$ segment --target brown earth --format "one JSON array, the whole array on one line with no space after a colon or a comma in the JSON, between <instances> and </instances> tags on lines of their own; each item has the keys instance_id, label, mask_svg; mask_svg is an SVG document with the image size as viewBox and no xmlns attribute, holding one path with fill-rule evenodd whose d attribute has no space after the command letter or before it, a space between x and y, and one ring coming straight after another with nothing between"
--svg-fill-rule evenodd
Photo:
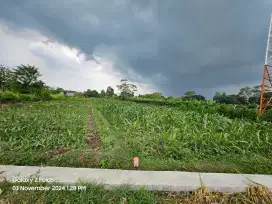
<instances>
[{"instance_id":1,"label":"brown earth","mask_svg":"<svg viewBox=\"0 0 272 204\"><path fill-rule=\"evenodd\" d=\"M84 167L97 166L99 163L99 153L101 142L99 134L97 125L94 118L93 112L91 106L88 106L89 114L89 127L87 136L85 137L85 141L88 145L89 149L83 150L80 153L79 159L81 160L84 165ZM73 150L69 148L65 147L55 147L55 148L48 151L46 153L49 158L52 158L58 155L60 155ZM91 153L91 158L88 158L88 153Z\"/></svg>"},{"instance_id":2,"label":"brown earth","mask_svg":"<svg viewBox=\"0 0 272 204\"><path fill-rule=\"evenodd\" d=\"M62 154L71 150L70 148L64 147L55 147L55 148L46 152L47 155L51 158L57 155L58 155Z\"/></svg>"},{"instance_id":3,"label":"brown earth","mask_svg":"<svg viewBox=\"0 0 272 204\"><path fill-rule=\"evenodd\" d=\"M99 134L97 125L94 118L93 113L91 106L89 106L89 131L87 137L85 138L85 142L88 144L89 148L93 149L94 150L99 150L100 148L101 142Z\"/></svg>"},{"instance_id":4,"label":"brown earth","mask_svg":"<svg viewBox=\"0 0 272 204\"><path fill-rule=\"evenodd\" d=\"M8 108L10 106L8 105L10 104L0 103L0 109L3 108Z\"/></svg>"}]
</instances>

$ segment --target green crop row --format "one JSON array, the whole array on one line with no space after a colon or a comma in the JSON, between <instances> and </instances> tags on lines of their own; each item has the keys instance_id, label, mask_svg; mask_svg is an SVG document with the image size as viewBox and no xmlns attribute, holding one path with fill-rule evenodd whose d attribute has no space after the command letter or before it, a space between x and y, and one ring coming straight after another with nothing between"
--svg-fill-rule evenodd
<instances>
[{"instance_id":1,"label":"green crop row","mask_svg":"<svg viewBox=\"0 0 272 204\"><path fill-rule=\"evenodd\" d=\"M22 106L0 109L0 164L31 165L38 165L41 163L46 163L46 152L52 150L57 147L68 148L82 148L87 147L84 141L88 128L88 116L87 101L74 100L72 101L55 101L26 104Z\"/></svg>"},{"instance_id":2,"label":"green crop row","mask_svg":"<svg viewBox=\"0 0 272 204\"><path fill-rule=\"evenodd\" d=\"M230 118L232 119L236 118L240 118L252 120L254 121L259 120L268 121L272 122L272 110L268 111L267 111L259 118L257 114L257 104L243 105L220 104L210 101L184 101L164 99L156 99L134 98L130 98L127 100L139 103L149 104L162 105L179 108L181 110L187 110L196 111L201 113L205 113L212 114L217 113Z\"/></svg>"},{"instance_id":3,"label":"green crop row","mask_svg":"<svg viewBox=\"0 0 272 204\"><path fill-rule=\"evenodd\" d=\"M102 135L102 140L104 151L109 151L119 145L120 154L126 154L131 156L138 155L143 158L155 161L160 160L188 161L196 159L204 159L215 158L218 160L231 160L242 161L242 157L253 165L255 163L259 169L261 165L255 162L263 161L263 165L268 165L260 172L272 167L271 155L272 137L271 133L272 123L268 123L264 121L254 122L254 121L239 119L231 119L218 113L207 113L199 111L193 111L189 109L179 109L162 106L151 106L123 101L96 99L92 99L96 109L104 118L107 122L107 128L101 123L100 127ZM113 135L112 131L117 133Z\"/></svg>"}]
</instances>

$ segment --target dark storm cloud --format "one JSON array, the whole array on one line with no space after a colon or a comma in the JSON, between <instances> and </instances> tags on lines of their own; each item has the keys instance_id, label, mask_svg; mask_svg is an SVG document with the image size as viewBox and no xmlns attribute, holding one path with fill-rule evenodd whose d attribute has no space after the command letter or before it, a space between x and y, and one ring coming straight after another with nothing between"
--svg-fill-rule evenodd
<instances>
[{"instance_id":1,"label":"dark storm cloud","mask_svg":"<svg viewBox=\"0 0 272 204\"><path fill-rule=\"evenodd\" d=\"M161 76L164 80L160 82L160 78L151 81L162 91L166 94L182 95L186 90L206 89L205 95L210 95L209 88L232 85L252 84L260 81L262 70L261 65L264 61L265 51L270 14L272 7L270 0L241 0L237 1L215 0L202 1L196 0L187 1L177 0L137 0L116 0L112 1L104 0L67 0L62 2L50 0L45 1L29 0L7 0L0 6L0 18L8 22L12 26L19 28L27 27L39 30L44 34L54 38L58 41L80 49L91 57L95 50L105 54L114 54L118 59L117 67L126 74L126 67L132 68L136 73L145 78L154 79L154 76Z\"/></svg>"}]
</instances>

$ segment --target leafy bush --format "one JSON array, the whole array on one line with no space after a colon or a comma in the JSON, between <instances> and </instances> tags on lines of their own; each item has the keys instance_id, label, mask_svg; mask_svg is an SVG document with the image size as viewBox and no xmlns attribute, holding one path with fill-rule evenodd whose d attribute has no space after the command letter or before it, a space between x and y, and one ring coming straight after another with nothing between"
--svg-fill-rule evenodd
<instances>
[{"instance_id":1,"label":"leafy bush","mask_svg":"<svg viewBox=\"0 0 272 204\"><path fill-rule=\"evenodd\" d=\"M52 100L52 96L51 96L49 91L47 90L39 90L35 93L35 97L38 101L39 100L45 101Z\"/></svg>"},{"instance_id":2,"label":"leafy bush","mask_svg":"<svg viewBox=\"0 0 272 204\"><path fill-rule=\"evenodd\" d=\"M28 101L45 101L53 99L47 90L41 90L34 95L28 94L20 94L8 91L2 92L1 90L0 93L0 102L5 103L25 102Z\"/></svg>"},{"instance_id":3,"label":"leafy bush","mask_svg":"<svg viewBox=\"0 0 272 204\"><path fill-rule=\"evenodd\" d=\"M0 102L6 103L7 102L14 102L19 101L19 97L18 95L14 93L9 91L3 92L1 90L0 95Z\"/></svg>"},{"instance_id":4,"label":"leafy bush","mask_svg":"<svg viewBox=\"0 0 272 204\"><path fill-rule=\"evenodd\" d=\"M25 101L35 101L35 99L34 95L26 94L19 94L19 97L20 101L24 102Z\"/></svg>"}]
</instances>

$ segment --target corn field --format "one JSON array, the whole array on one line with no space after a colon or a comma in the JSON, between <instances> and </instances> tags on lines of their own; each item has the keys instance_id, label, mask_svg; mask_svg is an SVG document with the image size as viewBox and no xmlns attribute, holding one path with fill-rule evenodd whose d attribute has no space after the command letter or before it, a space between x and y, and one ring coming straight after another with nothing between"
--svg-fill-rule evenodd
<instances>
[{"instance_id":1,"label":"corn field","mask_svg":"<svg viewBox=\"0 0 272 204\"><path fill-rule=\"evenodd\" d=\"M0 109L0 164L27 165L46 165L109 168L133 169L132 160L134 156L140 157L140 169L147 170L183 170L190 171L259 173L272 174L272 122L227 117L219 113L209 113L199 110L206 105L200 103L197 110L175 107L170 107L158 105L141 104L125 100L99 99L83 99L55 100L48 102L31 103L4 109ZM86 144L85 139L89 129L89 114L88 105L92 106L95 122L97 124L101 141L99 152L93 153ZM55 148L59 149L56 155L48 157L48 153Z\"/></svg>"}]
</instances>

